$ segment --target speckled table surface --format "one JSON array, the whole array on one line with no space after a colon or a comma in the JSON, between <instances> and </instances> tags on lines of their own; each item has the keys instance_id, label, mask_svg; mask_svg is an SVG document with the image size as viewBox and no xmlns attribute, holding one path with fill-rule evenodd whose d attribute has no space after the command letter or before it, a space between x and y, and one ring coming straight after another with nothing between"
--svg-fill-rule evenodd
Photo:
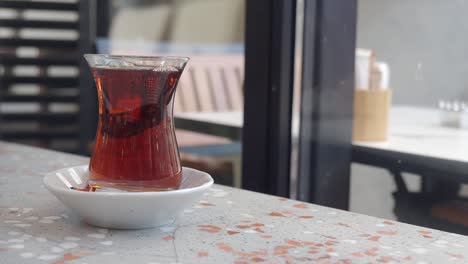
<instances>
[{"instance_id":1,"label":"speckled table surface","mask_svg":"<svg viewBox=\"0 0 468 264\"><path fill-rule=\"evenodd\" d=\"M172 225L158 228L132 231L110 230L89 226L67 209L41 186L43 173L64 167L88 163L88 158L0 142L0 263L165 263L382 263L468 263L468 237L443 232L290 200L216 185L206 194L203 200L189 209Z\"/></svg>"}]
</instances>

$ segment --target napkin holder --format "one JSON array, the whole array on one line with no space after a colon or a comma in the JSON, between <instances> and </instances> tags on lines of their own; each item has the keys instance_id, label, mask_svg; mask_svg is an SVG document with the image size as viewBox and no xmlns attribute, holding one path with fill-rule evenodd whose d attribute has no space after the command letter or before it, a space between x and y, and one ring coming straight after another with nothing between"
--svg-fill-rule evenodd
<instances>
[{"instance_id":1,"label":"napkin holder","mask_svg":"<svg viewBox=\"0 0 468 264\"><path fill-rule=\"evenodd\" d=\"M389 111L390 110L392 93L389 89L371 89L367 90L355 90L354 103L354 112L353 135L353 141L386 141L388 137Z\"/></svg>"}]
</instances>

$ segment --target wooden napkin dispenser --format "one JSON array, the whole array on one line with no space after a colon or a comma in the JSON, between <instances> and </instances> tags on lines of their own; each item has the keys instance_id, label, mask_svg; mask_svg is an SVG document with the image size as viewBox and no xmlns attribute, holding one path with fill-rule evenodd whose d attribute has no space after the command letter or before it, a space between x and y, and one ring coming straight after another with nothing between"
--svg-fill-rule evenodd
<instances>
[{"instance_id":1,"label":"wooden napkin dispenser","mask_svg":"<svg viewBox=\"0 0 468 264\"><path fill-rule=\"evenodd\" d=\"M391 104L391 98L392 94L390 89L383 90L375 89L368 90L355 90L354 103L353 141L386 141L388 137L389 116L389 112Z\"/></svg>"}]
</instances>

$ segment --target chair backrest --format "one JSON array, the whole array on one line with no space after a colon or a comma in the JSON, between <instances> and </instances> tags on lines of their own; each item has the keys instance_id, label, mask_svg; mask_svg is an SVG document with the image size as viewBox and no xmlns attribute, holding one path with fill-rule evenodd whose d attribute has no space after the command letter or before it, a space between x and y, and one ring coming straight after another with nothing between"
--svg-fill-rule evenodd
<instances>
[{"instance_id":1,"label":"chair backrest","mask_svg":"<svg viewBox=\"0 0 468 264\"><path fill-rule=\"evenodd\" d=\"M111 49L105 51L112 54L129 55L164 56L185 56L190 58L190 59L179 81L174 103L174 108L175 112L208 112L231 111L243 111L244 93L243 89L244 77L244 57L242 52L224 52L191 54L186 52L161 52L128 50L125 46L114 45ZM184 49L179 47L176 49Z\"/></svg>"},{"instance_id":2,"label":"chair backrest","mask_svg":"<svg viewBox=\"0 0 468 264\"><path fill-rule=\"evenodd\" d=\"M206 112L229 111L243 111L243 90L244 60L243 55L192 55L190 60L180 80L174 103L175 112Z\"/></svg>"}]
</instances>

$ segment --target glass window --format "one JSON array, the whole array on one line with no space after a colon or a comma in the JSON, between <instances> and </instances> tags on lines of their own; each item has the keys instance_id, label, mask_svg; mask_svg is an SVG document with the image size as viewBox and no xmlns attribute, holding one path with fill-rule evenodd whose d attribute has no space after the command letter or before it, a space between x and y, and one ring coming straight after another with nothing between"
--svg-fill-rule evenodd
<instances>
[{"instance_id":1,"label":"glass window","mask_svg":"<svg viewBox=\"0 0 468 264\"><path fill-rule=\"evenodd\" d=\"M464 33L468 28L468 21L465 14L468 10L468 1L407 1L359 0L357 39L356 80L353 144L355 151L353 159L357 162L352 165L351 210L358 212L425 226L466 233L468 223L459 216L467 214L466 189L462 188L462 183L468 181L468 123L467 100L468 68L466 47L468 40Z\"/></svg>"}]
</instances>

